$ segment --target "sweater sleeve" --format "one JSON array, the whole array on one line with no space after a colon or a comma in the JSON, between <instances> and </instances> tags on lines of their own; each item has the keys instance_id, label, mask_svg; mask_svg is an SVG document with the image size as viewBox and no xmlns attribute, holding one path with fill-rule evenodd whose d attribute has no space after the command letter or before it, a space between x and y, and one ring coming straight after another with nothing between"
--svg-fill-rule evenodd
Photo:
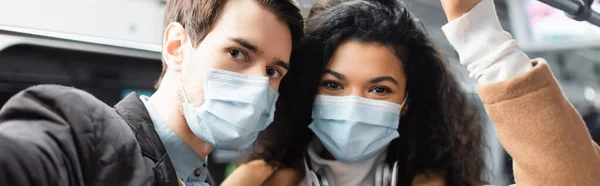
<instances>
[{"instance_id":1,"label":"sweater sleeve","mask_svg":"<svg viewBox=\"0 0 600 186\"><path fill-rule=\"evenodd\" d=\"M478 87L478 91L487 113L494 123L500 142L513 159L513 165L515 180L518 185L600 185L600 156L598 146L593 142L583 121L575 109L564 96L557 82L544 60L536 59L534 68L526 73L519 75L507 80Z\"/></svg>"},{"instance_id":2,"label":"sweater sleeve","mask_svg":"<svg viewBox=\"0 0 600 186\"><path fill-rule=\"evenodd\" d=\"M517 43L510 34L504 31L501 26L492 0L483 0L468 13L446 24L442 29L450 43L458 52L461 64L465 65L469 71L471 77L475 79L481 84L487 84L502 81L526 72L531 69L530 60L520 49Z\"/></svg>"},{"instance_id":3,"label":"sweater sleeve","mask_svg":"<svg viewBox=\"0 0 600 186\"><path fill-rule=\"evenodd\" d=\"M521 51L513 37L502 29L498 20L492 0L483 0L468 13L444 26L443 30L451 44L455 47L459 55L461 63L467 66L471 77L476 79L479 83L478 91L487 113L493 121L502 145L512 157L516 183L520 185L600 185L600 153L597 145L593 142L581 117L565 97L545 61L541 59L534 60L533 66L530 59Z\"/></svg>"}]
</instances>

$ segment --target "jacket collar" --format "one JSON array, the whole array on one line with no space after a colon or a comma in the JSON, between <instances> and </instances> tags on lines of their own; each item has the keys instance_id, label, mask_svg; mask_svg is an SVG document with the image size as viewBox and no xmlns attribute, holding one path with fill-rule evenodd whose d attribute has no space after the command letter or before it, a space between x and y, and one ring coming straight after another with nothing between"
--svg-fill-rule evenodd
<instances>
[{"instance_id":1,"label":"jacket collar","mask_svg":"<svg viewBox=\"0 0 600 186\"><path fill-rule=\"evenodd\" d=\"M159 136L156 131L149 113L144 104L137 93L133 92L129 94L114 107L116 111L129 126L134 133L135 137L139 144L143 155L153 160L156 164L155 171L160 171L162 175L166 175L168 177L163 177L164 184L157 184L160 185L174 185L181 184L177 178L175 170ZM210 185L215 185L212 177L209 172L207 182Z\"/></svg>"},{"instance_id":2,"label":"jacket collar","mask_svg":"<svg viewBox=\"0 0 600 186\"><path fill-rule=\"evenodd\" d=\"M129 126L133 132L137 141L140 146L143 156L147 157L156 163L152 169L155 171L156 180L156 185L175 186L180 184L179 180L176 175L175 170L167 153L155 129L149 114L139 96L137 93L133 92L128 95L125 98L115 105L115 110Z\"/></svg>"},{"instance_id":3,"label":"jacket collar","mask_svg":"<svg viewBox=\"0 0 600 186\"><path fill-rule=\"evenodd\" d=\"M143 103L140 99L138 93L133 92L128 94L125 98L115 105L115 108L117 112L126 122L133 131L138 142L141 148L143 154L151 159L156 162L160 161L166 153L166 151L159 137L154 128L154 126L148 112L145 107Z\"/></svg>"}]
</instances>

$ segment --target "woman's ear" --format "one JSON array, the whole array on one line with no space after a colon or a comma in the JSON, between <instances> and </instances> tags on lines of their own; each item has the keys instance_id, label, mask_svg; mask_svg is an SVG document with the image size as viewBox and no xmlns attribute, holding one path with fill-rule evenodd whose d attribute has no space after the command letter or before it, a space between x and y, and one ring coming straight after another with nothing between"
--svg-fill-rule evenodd
<instances>
[{"instance_id":1,"label":"woman's ear","mask_svg":"<svg viewBox=\"0 0 600 186\"><path fill-rule=\"evenodd\" d=\"M408 102L406 103L404 103L406 104L402 106L400 113L401 116L403 116L407 113L409 106Z\"/></svg>"},{"instance_id":2,"label":"woman's ear","mask_svg":"<svg viewBox=\"0 0 600 186\"><path fill-rule=\"evenodd\" d=\"M408 111L410 103L410 100L408 98L408 93L405 93L404 99L401 105L400 116L404 116Z\"/></svg>"}]
</instances>

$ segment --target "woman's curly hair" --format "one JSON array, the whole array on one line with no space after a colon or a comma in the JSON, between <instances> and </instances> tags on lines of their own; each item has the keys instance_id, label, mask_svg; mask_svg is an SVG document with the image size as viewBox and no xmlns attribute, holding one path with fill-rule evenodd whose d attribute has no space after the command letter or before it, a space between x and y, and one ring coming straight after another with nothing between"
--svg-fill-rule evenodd
<instances>
[{"instance_id":1,"label":"woman's curly hair","mask_svg":"<svg viewBox=\"0 0 600 186\"><path fill-rule=\"evenodd\" d=\"M481 183L481 172L483 168L482 151L482 125L475 108L461 91L447 63L424 30L414 19L404 6L394 0L337 0L324 4L313 5L305 26L305 37L292 56L292 60L297 60L291 71L281 84L278 104L274 123L259 135L257 142L243 161L261 159L267 162L304 171L303 156L308 145L315 135L307 128L311 121L312 104L317 93L321 77L328 62L340 44L349 40L367 43L377 43L394 48L397 56L403 63L407 80L408 102L408 112L402 117L398 130L400 137L392 141L388 148L387 163L399 162L399 185L409 185L414 177L418 174L436 173L444 177L447 185L472 185Z\"/></svg>"}]
</instances>

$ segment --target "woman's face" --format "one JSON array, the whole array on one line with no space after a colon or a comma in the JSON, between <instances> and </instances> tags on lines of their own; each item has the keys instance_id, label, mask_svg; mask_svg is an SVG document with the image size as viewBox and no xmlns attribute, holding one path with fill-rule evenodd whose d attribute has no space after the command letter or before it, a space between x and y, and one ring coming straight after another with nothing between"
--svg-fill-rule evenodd
<instances>
[{"instance_id":1,"label":"woman's face","mask_svg":"<svg viewBox=\"0 0 600 186\"><path fill-rule=\"evenodd\" d=\"M376 43L364 43L356 41L349 41L343 43L339 46L330 60L321 79L318 95L341 96L358 96L370 99L387 101L399 104L403 104L406 88L406 77L404 73L403 62L396 56L391 47L386 46Z\"/></svg>"}]
</instances>

